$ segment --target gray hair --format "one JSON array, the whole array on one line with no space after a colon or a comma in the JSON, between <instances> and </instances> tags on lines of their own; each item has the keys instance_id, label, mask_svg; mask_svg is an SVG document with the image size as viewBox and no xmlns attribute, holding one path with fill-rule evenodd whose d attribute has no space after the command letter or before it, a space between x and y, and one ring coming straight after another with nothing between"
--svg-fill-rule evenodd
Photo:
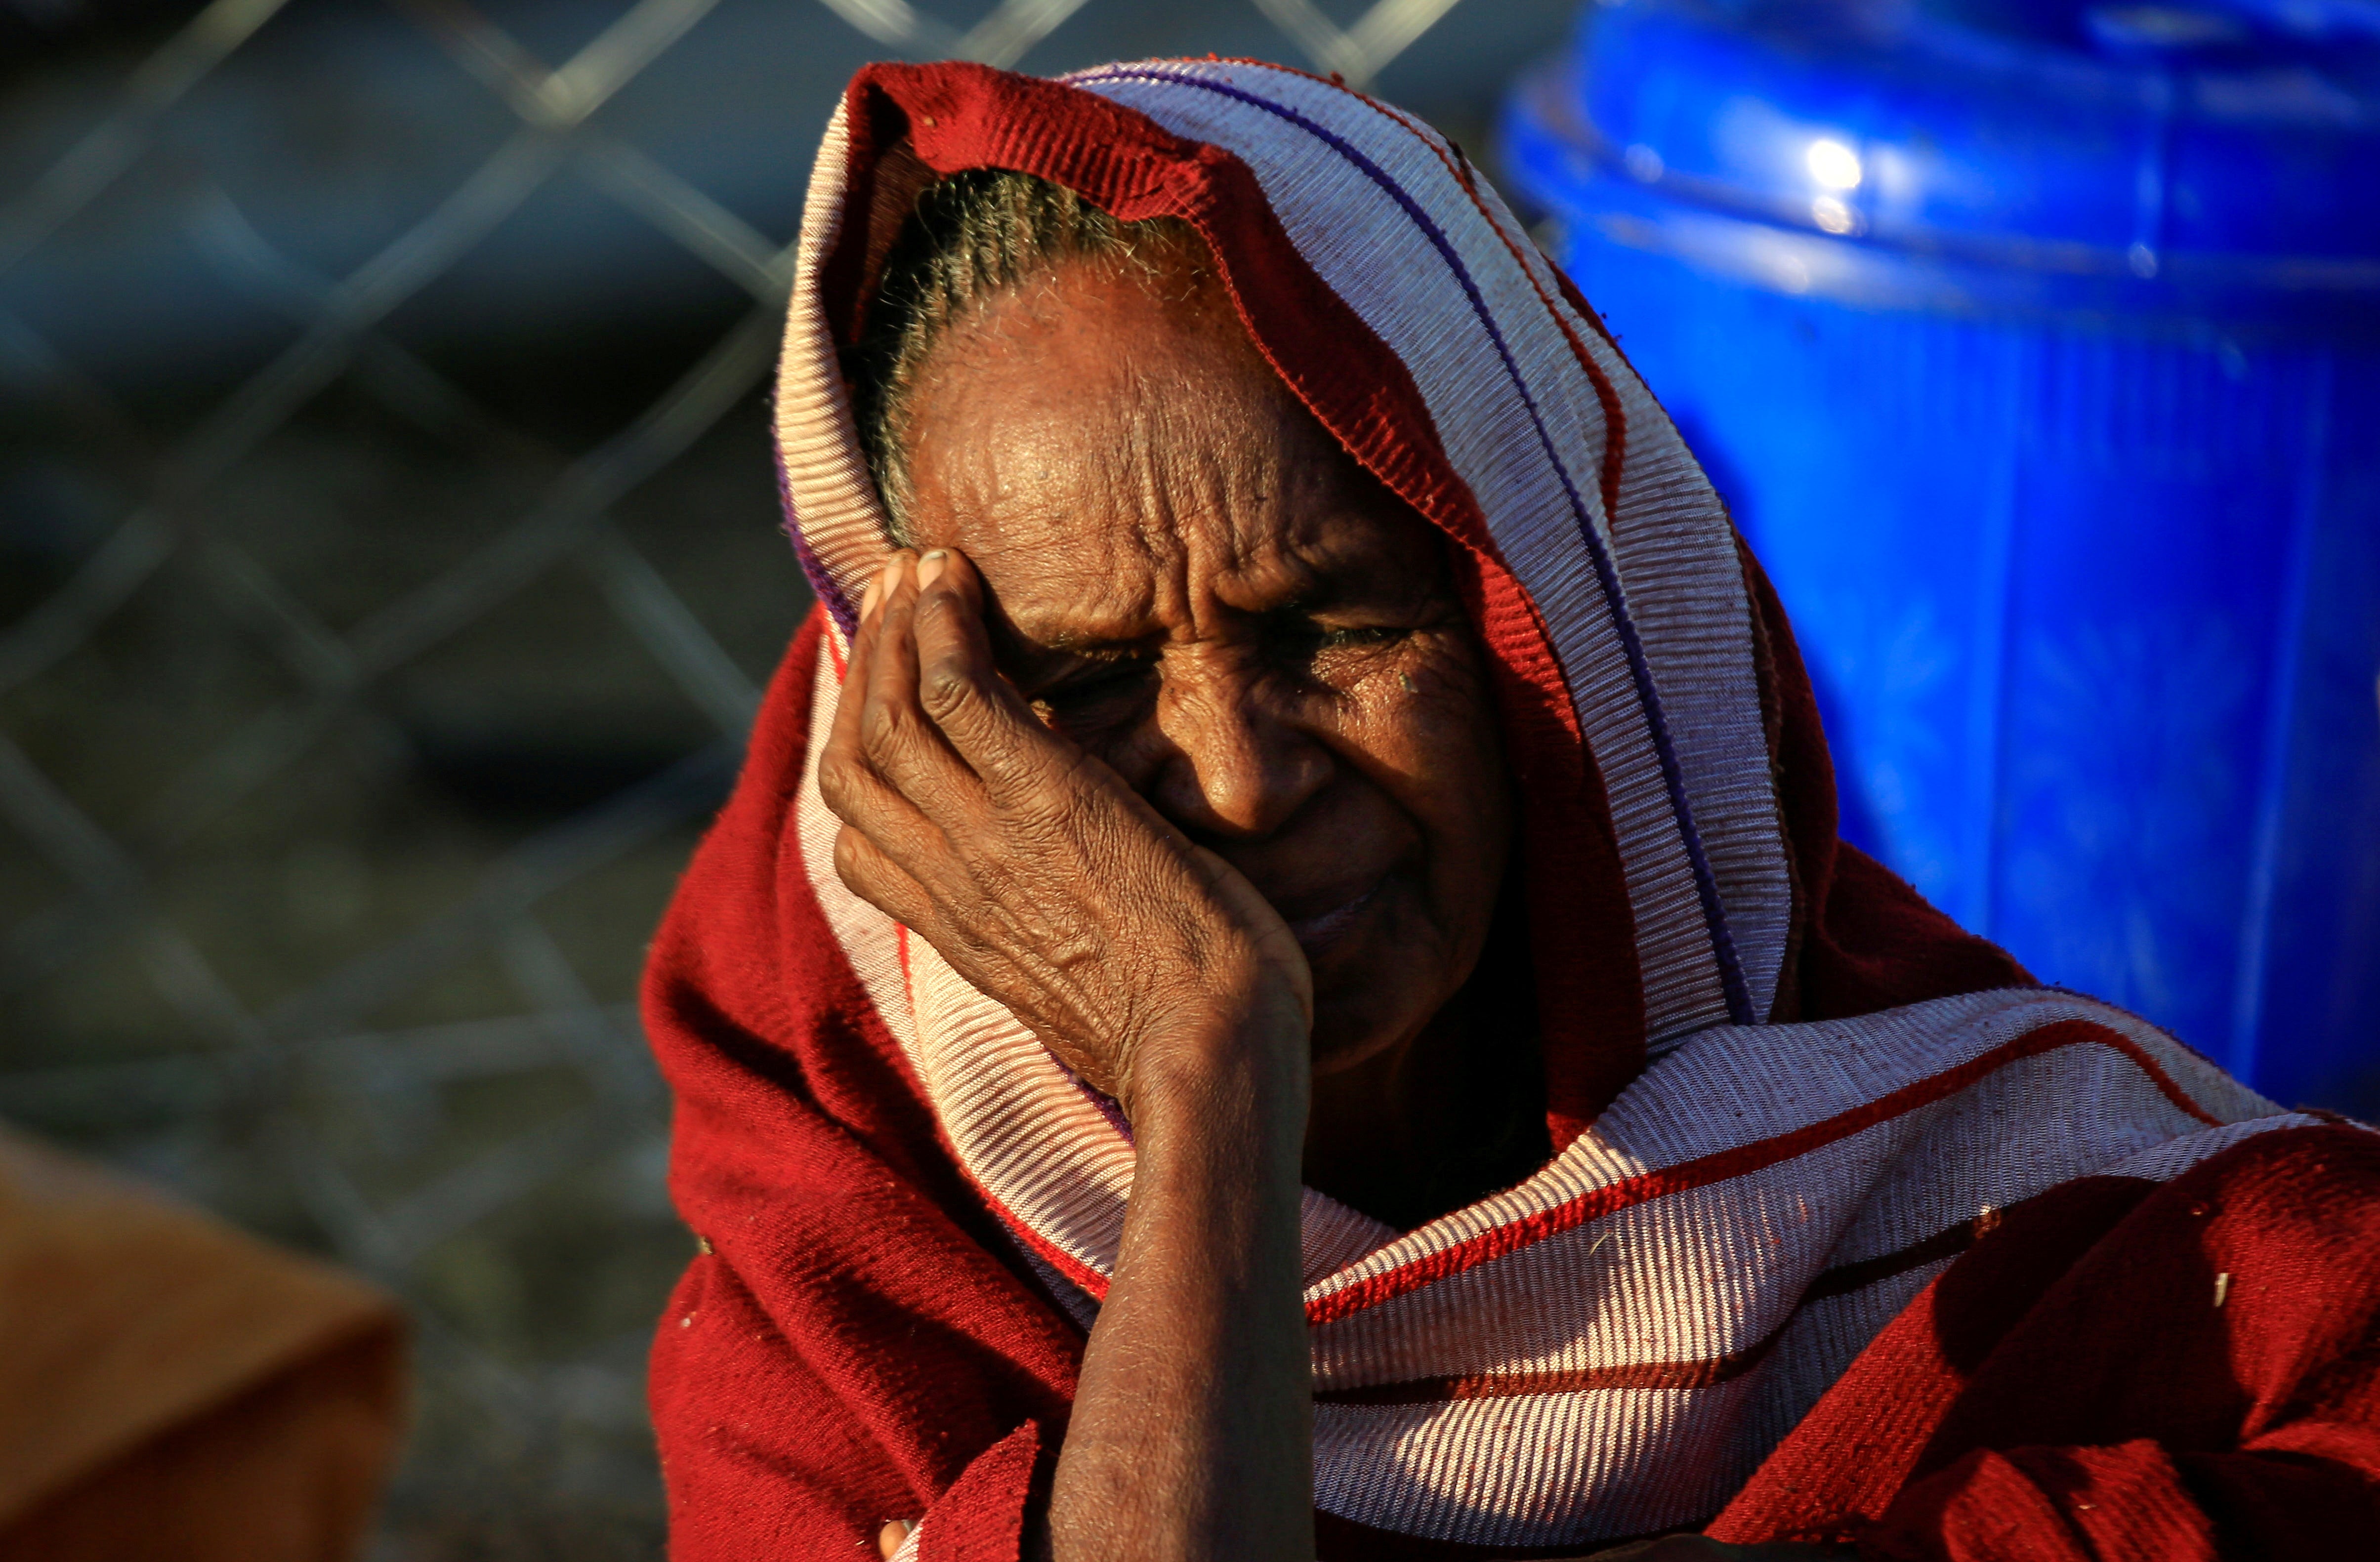
<instances>
[{"instance_id":1,"label":"gray hair","mask_svg":"<svg viewBox=\"0 0 2380 1562\"><path fill-rule=\"evenodd\" d=\"M1068 188L1024 173L978 168L942 178L921 192L885 258L858 344L845 355L844 366L862 446L890 517L895 544L906 544L910 494L906 468L907 418L921 372L933 348L952 327L974 309L1073 259L1102 261L1155 278L1170 266L1204 253L1194 229L1176 217L1123 223Z\"/></svg>"}]
</instances>

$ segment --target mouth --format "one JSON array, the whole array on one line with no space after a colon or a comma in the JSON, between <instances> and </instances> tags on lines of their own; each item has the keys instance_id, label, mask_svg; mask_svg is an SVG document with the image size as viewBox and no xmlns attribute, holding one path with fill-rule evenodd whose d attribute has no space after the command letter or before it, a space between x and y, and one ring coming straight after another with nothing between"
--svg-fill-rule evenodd
<instances>
[{"instance_id":1,"label":"mouth","mask_svg":"<svg viewBox=\"0 0 2380 1562\"><path fill-rule=\"evenodd\" d=\"M1339 941L1354 925L1380 891L1385 879L1377 881L1354 897L1339 904L1311 915L1287 920L1288 928L1311 960Z\"/></svg>"}]
</instances>

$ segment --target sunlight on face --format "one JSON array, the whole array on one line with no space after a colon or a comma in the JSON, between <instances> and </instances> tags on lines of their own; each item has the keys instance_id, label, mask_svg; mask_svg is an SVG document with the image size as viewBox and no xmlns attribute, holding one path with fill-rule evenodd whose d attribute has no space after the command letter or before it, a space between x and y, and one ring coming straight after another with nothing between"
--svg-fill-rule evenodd
<instances>
[{"instance_id":1,"label":"sunlight on face","mask_svg":"<svg viewBox=\"0 0 2380 1562\"><path fill-rule=\"evenodd\" d=\"M990 583L1002 665L1044 718L1112 767L1173 824L1239 868L1293 926L1315 970L1317 1068L1344 1069L1415 1035L1465 980L1484 945L1509 851L1512 813L1482 650L1450 579L1439 535L1347 455L1261 360L1212 277L1185 271L1159 285L1076 261L1035 285L988 304L934 350L909 422L910 534L918 546L964 548Z\"/></svg>"}]
</instances>

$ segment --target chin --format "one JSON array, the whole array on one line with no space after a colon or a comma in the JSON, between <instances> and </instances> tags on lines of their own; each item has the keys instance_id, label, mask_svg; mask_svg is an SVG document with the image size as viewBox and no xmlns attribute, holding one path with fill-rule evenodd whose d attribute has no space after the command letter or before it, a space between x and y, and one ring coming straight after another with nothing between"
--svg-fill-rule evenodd
<instances>
[{"instance_id":1,"label":"chin","mask_svg":"<svg viewBox=\"0 0 2380 1562\"><path fill-rule=\"evenodd\" d=\"M1330 949L1310 953L1316 987L1311 1057L1315 1075L1320 1078L1358 1068L1419 1033L1460 984L1460 974L1450 973L1442 938L1415 907L1397 904L1378 906L1361 926Z\"/></svg>"},{"instance_id":2,"label":"chin","mask_svg":"<svg viewBox=\"0 0 2380 1562\"><path fill-rule=\"evenodd\" d=\"M1310 1065L1314 1078L1325 1078L1356 1070L1394 1047L1411 1027L1350 1025L1344 1028L1330 1025L1318 1011L1313 1039Z\"/></svg>"}]
</instances>

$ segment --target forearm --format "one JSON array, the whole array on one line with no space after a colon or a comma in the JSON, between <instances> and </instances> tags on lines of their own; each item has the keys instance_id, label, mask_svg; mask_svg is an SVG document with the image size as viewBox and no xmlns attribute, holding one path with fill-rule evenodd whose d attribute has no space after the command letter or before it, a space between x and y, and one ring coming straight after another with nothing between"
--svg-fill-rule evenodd
<instances>
[{"instance_id":1,"label":"forearm","mask_svg":"<svg viewBox=\"0 0 2380 1562\"><path fill-rule=\"evenodd\" d=\"M1135 1119L1136 1172L1119 1260L1089 1343L1052 1494L1049 1532L1054 1562L1087 1562L1126 1555L1157 1562L1311 1562L1311 1376L1299 1282L1299 1161L1305 1108L1302 1035L1222 1048L1227 1057L1181 1084L1147 1095ZM1284 1067L1278 1053L1293 1046L1299 1067Z\"/></svg>"},{"instance_id":2,"label":"forearm","mask_svg":"<svg viewBox=\"0 0 2380 1562\"><path fill-rule=\"evenodd\" d=\"M1310 1386L1299 1283L1300 1162L1308 1108L1312 983L1305 951L1271 904L1225 860L1196 846L1105 765L1043 723L993 664L979 578L960 554L937 552L922 564L897 553L868 596L819 781L821 794L845 824L835 842L836 871L855 892L931 943L974 987L1003 1004L1083 1077L1116 1094L1134 1127L1136 1177L1115 1272L1088 1347L1055 1480L1047 1539L1059 1562L1133 1556L1169 1562L1312 1562Z\"/></svg>"}]
</instances>

